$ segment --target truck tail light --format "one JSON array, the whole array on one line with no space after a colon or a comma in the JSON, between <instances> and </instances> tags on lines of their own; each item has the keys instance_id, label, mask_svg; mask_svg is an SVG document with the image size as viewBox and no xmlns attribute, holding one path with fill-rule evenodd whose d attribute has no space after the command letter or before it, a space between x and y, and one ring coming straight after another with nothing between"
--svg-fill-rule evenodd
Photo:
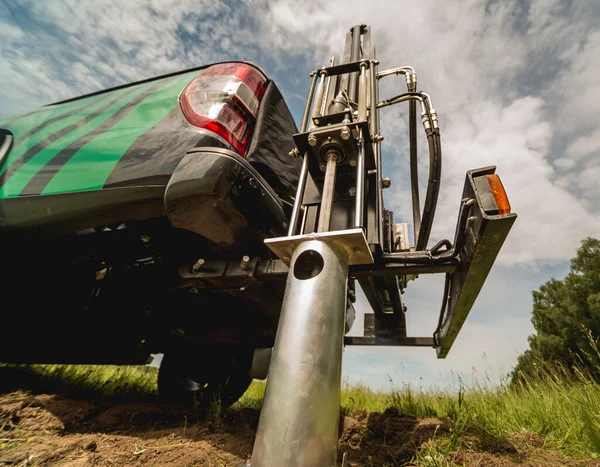
<instances>
[{"instance_id":1,"label":"truck tail light","mask_svg":"<svg viewBox=\"0 0 600 467\"><path fill-rule=\"evenodd\" d=\"M187 120L194 126L208 130L216 134L231 144L240 155L244 155L255 123L260 103L266 88L266 79L258 70L251 66L243 63L225 63L211 66L206 69L189 84L181 94L179 99L182 110Z\"/></svg>"}]
</instances>

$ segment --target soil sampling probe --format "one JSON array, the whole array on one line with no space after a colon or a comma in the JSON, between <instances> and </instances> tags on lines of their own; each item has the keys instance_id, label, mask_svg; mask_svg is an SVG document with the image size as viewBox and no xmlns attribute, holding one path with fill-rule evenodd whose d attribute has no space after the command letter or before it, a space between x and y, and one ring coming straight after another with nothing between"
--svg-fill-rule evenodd
<instances>
[{"instance_id":1,"label":"soil sampling probe","mask_svg":"<svg viewBox=\"0 0 600 467\"><path fill-rule=\"evenodd\" d=\"M493 166L467 171L462 197L459 201L457 223L453 241L442 240L427 249L437 204L441 174L441 146L438 119L429 94L417 91L416 71L408 65L379 72L369 26L357 24L347 34L343 57L332 57L330 65L314 71L299 132L294 137L296 147L289 157L302 157L302 167L287 237L266 239L266 244L289 268L284 300L269 369L267 386L251 462L252 467L331 467L337 464L342 355L344 345L418 346L435 348L439 359L447 356L517 216L511 212L507 196ZM391 184L383 175L379 109L404 102L408 107L414 246L409 244L408 223L393 223L393 213L384 207L382 190ZM445 283L439 320L430 337L407 337L406 312L401 296L408 282L420 274L445 273ZM420 207L417 155L417 103L428 143L429 171L424 207ZM355 297L354 285L357 279L373 309L365 315L364 337L345 337ZM403 75L408 91L391 98L380 100L379 83L382 78Z\"/></svg>"}]
</instances>

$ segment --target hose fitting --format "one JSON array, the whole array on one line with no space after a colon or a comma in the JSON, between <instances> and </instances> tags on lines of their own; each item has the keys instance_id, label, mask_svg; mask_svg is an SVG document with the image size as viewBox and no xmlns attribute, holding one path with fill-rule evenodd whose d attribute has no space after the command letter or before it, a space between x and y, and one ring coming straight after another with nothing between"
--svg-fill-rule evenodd
<instances>
[{"instance_id":1,"label":"hose fitting","mask_svg":"<svg viewBox=\"0 0 600 467\"><path fill-rule=\"evenodd\" d=\"M433 129L439 129L439 126L437 114L435 110L436 109L431 108L430 112L432 123L433 121Z\"/></svg>"},{"instance_id":2,"label":"hose fitting","mask_svg":"<svg viewBox=\"0 0 600 467\"><path fill-rule=\"evenodd\" d=\"M421 114L423 126L426 132L428 133L431 128L430 117L428 113L424 112Z\"/></svg>"}]
</instances>

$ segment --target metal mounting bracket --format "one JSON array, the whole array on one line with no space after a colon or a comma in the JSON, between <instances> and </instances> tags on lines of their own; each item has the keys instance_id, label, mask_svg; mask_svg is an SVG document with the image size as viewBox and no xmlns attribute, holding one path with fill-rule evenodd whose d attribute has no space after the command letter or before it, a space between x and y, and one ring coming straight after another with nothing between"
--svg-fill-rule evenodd
<instances>
[{"instance_id":1,"label":"metal mounting bracket","mask_svg":"<svg viewBox=\"0 0 600 467\"><path fill-rule=\"evenodd\" d=\"M320 240L326 243L342 248L349 256L349 265L373 264L374 260L364 233L362 228L357 228L345 230L325 232L274 238L265 240L265 244L274 253L289 267L292 254L297 245L305 241L312 240Z\"/></svg>"}]
</instances>

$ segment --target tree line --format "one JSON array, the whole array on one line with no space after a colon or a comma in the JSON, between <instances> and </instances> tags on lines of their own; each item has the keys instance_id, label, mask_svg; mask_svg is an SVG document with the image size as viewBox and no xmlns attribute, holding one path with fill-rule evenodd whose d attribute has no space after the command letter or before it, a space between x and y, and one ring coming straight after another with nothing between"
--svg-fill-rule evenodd
<instances>
[{"instance_id":1,"label":"tree line","mask_svg":"<svg viewBox=\"0 0 600 467\"><path fill-rule=\"evenodd\" d=\"M530 347L518 358L518 362L512 373L513 381L535 374L541 364L557 364L571 371L584 368L596 381L600 381L600 347L597 342L600 331L600 240L593 238L585 238L571 262L569 274L562 280L552 279L540 286L539 290L533 292L533 301L532 322L536 332L528 338Z\"/></svg>"}]
</instances>

